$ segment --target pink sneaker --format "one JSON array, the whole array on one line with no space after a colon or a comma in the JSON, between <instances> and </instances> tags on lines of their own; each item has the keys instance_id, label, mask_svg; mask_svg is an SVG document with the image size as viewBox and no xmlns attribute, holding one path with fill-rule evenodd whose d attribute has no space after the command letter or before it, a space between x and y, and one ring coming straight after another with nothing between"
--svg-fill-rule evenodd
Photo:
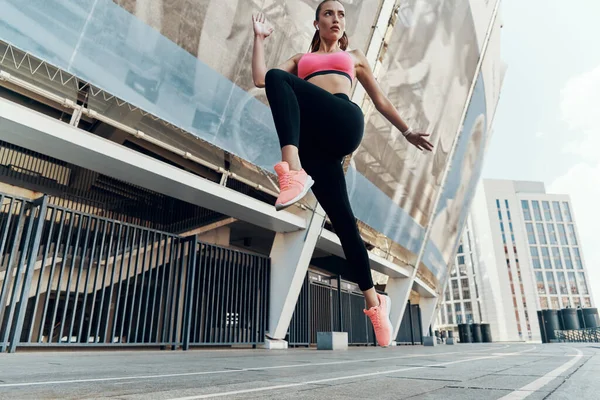
<instances>
[{"instance_id":1,"label":"pink sneaker","mask_svg":"<svg viewBox=\"0 0 600 400\"><path fill-rule=\"evenodd\" d=\"M388 296L377 294L380 304L380 306L372 307L368 310L363 310L364 312L370 319L374 328L376 338L379 345L383 347L391 346L393 329L389 316L391 306L391 302Z\"/></svg>"},{"instance_id":2,"label":"pink sneaker","mask_svg":"<svg viewBox=\"0 0 600 400\"><path fill-rule=\"evenodd\" d=\"M281 210L293 204L298 201L306 195L314 182L312 179L303 169L299 171L290 171L288 162L283 161L274 166L277 174L280 188L280 193L275 205L277 211Z\"/></svg>"}]
</instances>

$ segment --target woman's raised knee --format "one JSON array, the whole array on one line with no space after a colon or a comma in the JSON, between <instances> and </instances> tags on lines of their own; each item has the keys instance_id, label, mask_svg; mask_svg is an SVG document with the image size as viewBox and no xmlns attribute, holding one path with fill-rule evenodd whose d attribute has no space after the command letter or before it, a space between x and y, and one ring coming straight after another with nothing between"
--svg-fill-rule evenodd
<instances>
[{"instance_id":1,"label":"woman's raised knee","mask_svg":"<svg viewBox=\"0 0 600 400\"><path fill-rule=\"evenodd\" d=\"M265 84L266 86L275 85L285 80L287 80L289 73L283 70L274 68L267 71L265 78Z\"/></svg>"}]
</instances>

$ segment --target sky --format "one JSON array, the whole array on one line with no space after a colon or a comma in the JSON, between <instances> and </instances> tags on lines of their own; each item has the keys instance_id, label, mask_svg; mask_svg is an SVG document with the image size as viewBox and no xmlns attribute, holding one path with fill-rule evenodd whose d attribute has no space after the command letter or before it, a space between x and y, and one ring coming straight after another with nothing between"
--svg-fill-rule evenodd
<instances>
[{"instance_id":1,"label":"sky","mask_svg":"<svg viewBox=\"0 0 600 400\"><path fill-rule=\"evenodd\" d=\"M482 177L488 179L532 180L544 182L548 193L570 195L583 253L596 306L600 306L600 172L600 110L600 0L503 0L501 10L503 25L501 44L502 58L508 65L494 124L494 132L484 162Z\"/></svg>"}]
</instances>

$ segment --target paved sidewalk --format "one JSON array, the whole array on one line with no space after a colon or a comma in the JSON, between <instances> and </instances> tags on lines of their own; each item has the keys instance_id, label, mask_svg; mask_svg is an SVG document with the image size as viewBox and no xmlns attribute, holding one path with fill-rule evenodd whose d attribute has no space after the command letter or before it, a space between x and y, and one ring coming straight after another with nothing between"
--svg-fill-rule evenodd
<instances>
[{"instance_id":1,"label":"paved sidewalk","mask_svg":"<svg viewBox=\"0 0 600 400\"><path fill-rule=\"evenodd\" d=\"M0 399L170 399L184 400L210 398L243 399L408 399L538 399L597 399L600 392L600 345L467 344L463 345L429 347L353 348L343 352L318 351L313 349L265 350L122 351L100 352L20 352L13 354L0 354Z\"/></svg>"}]
</instances>

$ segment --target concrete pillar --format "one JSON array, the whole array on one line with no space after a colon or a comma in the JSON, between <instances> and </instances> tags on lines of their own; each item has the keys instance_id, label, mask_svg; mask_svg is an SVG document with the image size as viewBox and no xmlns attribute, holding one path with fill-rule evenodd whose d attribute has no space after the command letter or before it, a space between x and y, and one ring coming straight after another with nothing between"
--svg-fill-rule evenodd
<instances>
[{"instance_id":1,"label":"concrete pillar","mask_svg":"<svg viewBox=\"0 0 600 400\"><path fill-rule=\"evenodd\" d=\"M438 297L427 297L421 296L419 306L420 304L422 323L422 334L428 337L429 333L429 328L433 321L435 317L437 306Z\"/></svg>"},{"instance_id":2,"label":"concrete pillar","mask_svg":"<svg viewBox=\"0 0 600 400\"><path fill-rule=\"evenodd\" d=\"M391 307L390 318L393 328L393 336L394 340L397 337L408 299L410 295L412 284L412 280L409 278L392 278L390 277L386 285L386 290L391 301Z\"/></svg>"},{"instance_id":3,"label":"concrete pillar","mask_svg":"<svg viewBox=\"0 0 600 400\"><path fill-rule=\"evenodd\" d=\"M287 332L311 259L325 219L323 209L318 205L316 212L308 211L304 214L307 220L307 226L306 230L284 233L277 233L271 251L270 307L268 337L277 340L283 340Z\"/></svg>"}]
</instances>

